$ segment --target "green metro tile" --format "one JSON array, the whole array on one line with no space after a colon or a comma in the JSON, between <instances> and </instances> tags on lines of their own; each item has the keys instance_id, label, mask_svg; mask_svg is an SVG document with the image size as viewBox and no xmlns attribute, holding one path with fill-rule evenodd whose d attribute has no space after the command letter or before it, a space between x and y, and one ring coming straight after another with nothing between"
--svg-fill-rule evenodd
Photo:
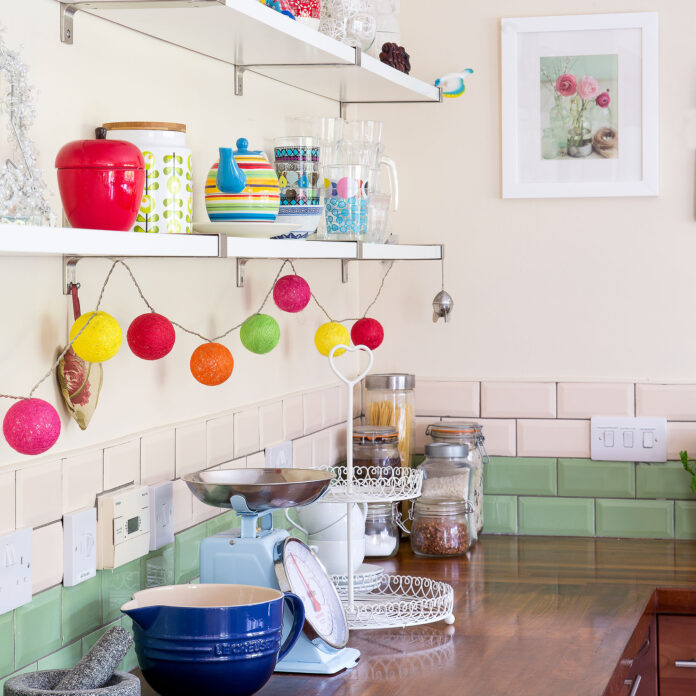
<instances>
[{"instance_id":1,"label":"green metro tile","mask_svg":"<svg viewBox=\"0 0 696 696\"><path fill-rule=\"evenodd\" d=\"M38 670L61 669L72 669L82 657L81 640L77 641L38 661Z\"/></svg>"},{"instance_id":2,"label":"green metro tile","mask_svg":"<svg viewBox=\"0 0 696 696\"><path fill-rule=\"evenodd\" d=\"M621 500L599 499L596 502L597 530L597 536L608 537L653 538L674 538L674 505L672 501L656 500Z\"/></svg>"},{"instance_id":3,"label":"green metro tile","mask_svg":"<svg viewBox=\"0 0 696 696\"><path fill-rule=\"evenodd\" d=\"M141 559L141 578L140 582L141 588L147 588L174 584L175 546L173 543L159 549L151 552L146 556Z\"/></svg>"},{"instance_id":4,"label":"green metro tile","mask_svg":"<svg viewBox=\"0 0 696 696\"><path fill-rule=\"evenodd\" d=\"M638 498L661 499L696 499L696 495L690 491L690 476L683 468L681 462L668 462L664 463L639 463L636 468L636 489Z\"/></svg>"},{"instance_id":5,"label":"green metro tile","mask_svg":"<svg viewBox=\"0 0 696 696\"><path fill-rule=\"evenodd\" d=\"M209 520L206 524L207 526L207 536L213 536L213 535L231 528L240 526L238 516L234 511L230 511Z\"/></svg>"},{"instance_id":6,"label":"green metro tile","mask_svg":"<svg viewBox=\"0 0 696 696\"><path fill-rule=\"evenodd\" d=\"M95 577L71 587L63 587L62 594L62 632L64 645L71 643L81 636L94 630L101 625L102 610L101 605L101 574L98 573Z\"/></svg>"},{"instance_id":7,"label":"green metro tile","mask_svg":"<svg viewBox=\"0 0 696 696\"><path fill-rule=\"evenodd\" d=\"M529 535L594 536L594 503L593 499L577 498L558 498L520 497L518 501L519 511L519 533Z\"/></svg>"},{"instance_id":8,"label":"green metro tile","mask_svg":"<svg viewBox=\"0 0 696 696\"><path fill-rule=\"evenodd\" d=\"M35 662L9 675L3 679L0 679L0 693L4 693L4 686L6 681L11 678L25 673L37 671L37 663Z\"/></svg>"},{"instance_id":9,"label":"green metro tile","mask_svg":"<svg viewBox=\"0 0 696 696\"><path fill-rule=\"evenodd\" d=\"M490 495L484 495L483 501L484 507L483 513L484 517L484 525L483 532L497 534L517 534L517 498L514 496Z\"/></svg>"},{"instance_id":10,"label":"green metro tile","mask_svg":"<svg viewBox=\"0 0 696 696\"><path fill-rule=\"evenodd\" d=\"M82 655L84 656L94 645L106 631L113 627L121 625L120 620L116 620L83 637L81 641Z\"/></svg>"},{"instance_id":11,"label":"green metro tile","mask_svg":"<svg viewBox=\"0 0 696 696\"><path fill-rule=\"evenodd\" d=\"M133 594L141 589L140 562L139 558L115 569L101 571L102 621L107 622L112 621L121 617L120 607L131 599Z\"/></svg>"},{"instance_id":12,"label":"green metro tile","mask_svg":"<svg viewBox=\"0 0 696 696\"><path fill-rule=\"evenodd\" d=\"M556 481L556 460L552 458L520 458L492 457L484 469L484 494L508 494L553 496L557 494Z\"/></svg>"},{"instance_id":13,"label":"green metro tile","mask_svg":"<svg viewBox=\"0 0 696 696\"><path fill-rule=\"evenodd\" d=\"M175 583L177 584L189 582L190 580L199 575L199 558L201 541L207 536L206 524L201 524L176 535Z\"/></svg>"},{"instance_id":14,"label":"green metro tile","mask_svg":"<svg viewBox=\"0 0 696 696\"><path fill-rule=\"evenodd\" d=\"M558 495L570 497L586 497L635 498L635 464L630 462L594 461L586 459L560 459L558 461Z\"/></svg>"},{"instance_id":15,"label":"green metro tile","mask_svg":"<svg viewBox=\"0 0 696 696\"><path fill-rule=\"evenodd\" d=\"M61 648L61 587L59 586L33 596L32 602L15 610L15 665L22 667Z\"/></svg>"},{"instance_id":16,"label":"green metro tile","mask_svg":"<svg viewBox=\"0 0 696 696\"><path fill-rule=\"evenodd\" d=\"M679 539L696 539L696 502L690 501L675 501L675 536Z\"/></svg>"},{"instance_id":17,"label":"green metro tile","mask_svg":"<svg viewBox=\"0 0 696 696\"><path fill-rule=\"evenodd\" d=\"M0 616L0 677L10 674L14 668L14 646L13 623L14 612L10 611Z\"/></svg>"}]
</instances>

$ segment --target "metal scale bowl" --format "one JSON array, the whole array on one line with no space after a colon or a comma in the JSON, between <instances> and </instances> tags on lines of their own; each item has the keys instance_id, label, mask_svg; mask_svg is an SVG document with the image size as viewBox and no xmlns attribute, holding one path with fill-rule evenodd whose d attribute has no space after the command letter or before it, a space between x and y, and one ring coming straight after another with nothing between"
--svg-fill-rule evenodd
<instances>
[{"instance_id":1,"label":"metal scale bowl","mask_svg":"<svg viewBox=\"0 0 696 696\"><path fill-rule=\"evenodd\" d=\"M215 507L234 509L241 516L241 529L231 529L203 540L200 551L200 575L202 583L223 583L265 586L296 593L303 599L306 613L305 632L275 671L284 672L332 674L355 665L360 654L358 650L345 647L348 640L348 625L342 603L330 577L317 557L303 542L290 536L287 530L273 528L272 512L277 509L303 506L315 502L327 492L334 475L327 471L311 469L273 469L266 468L199 472L182 478L201 502ZM289 618L283 632L290 630Z\"/></svg>"}]
</instances>

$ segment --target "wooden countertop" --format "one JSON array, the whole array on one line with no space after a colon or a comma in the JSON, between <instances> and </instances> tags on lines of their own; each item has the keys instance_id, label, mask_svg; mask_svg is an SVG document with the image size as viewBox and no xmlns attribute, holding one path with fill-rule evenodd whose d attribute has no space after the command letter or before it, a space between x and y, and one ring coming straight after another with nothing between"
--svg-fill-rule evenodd
<instances>
[{"instance_id":1,"label":"wooden countertop","mask_svg":"<svg viewBox=\"0 0 696 696\"><path fill-rule=\"evenodd\" d=\"M387 570L448 581L454 586L456 623L448 627L444 622L395 630L353 632L349 645L361 650L362 656L356 668L334 676L275 675L258 695L263 696L446 696L518 696L601 696L645 608L654 604L656 587L696 588L696 541L631 540L485 536L466 558L454 559L417 559L404 542L398 558L381 563ZM664 595L682 609L696 597L690 593ZM145 687L144 696L154 693Z\"/></svg>"}]
</instances>

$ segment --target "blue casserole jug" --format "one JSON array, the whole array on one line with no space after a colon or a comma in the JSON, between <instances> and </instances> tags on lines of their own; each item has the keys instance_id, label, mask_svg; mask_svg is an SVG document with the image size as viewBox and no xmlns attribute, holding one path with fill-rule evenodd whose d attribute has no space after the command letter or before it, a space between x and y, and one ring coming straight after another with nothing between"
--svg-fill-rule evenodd
<instances>
[{"instance_id":1,"label":"blue casserole jug","mask_svg":"<svg viewBox=\"0 0 696 696\"><path fill-rule=\"evenodd\" d=\"M135 593L132 600L120 609L133 620L134 638L137 658L144 677L153 689L162 696L190 696L195 693L210 696L247 696L260 690L270 678L276 665L294 645L304 627L304 602L296 595L269 588L243 585L203 584L156 587ZM291 632L281 646L284 603L290 606L293 616Z\"/></svg>"}]
</instances>

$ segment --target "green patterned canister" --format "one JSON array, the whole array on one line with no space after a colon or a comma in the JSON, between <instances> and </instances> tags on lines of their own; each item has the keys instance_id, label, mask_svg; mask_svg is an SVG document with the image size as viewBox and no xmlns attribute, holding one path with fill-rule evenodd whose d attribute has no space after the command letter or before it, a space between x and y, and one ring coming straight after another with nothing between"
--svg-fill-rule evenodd
<instances>
[{"instance_id":1,"label":"green patterned canister","mask_svg":"<svg viewBox=\"0 0 696 696\"><path fill-rule=\"evenodd\" d=\"M192 233L193 192L191 151L186 147L186 126L182 124L161 122L116 122L103 124L108 132L107 138L130 141L141 149L145 160L146 180L140 210L132 231L151 233Z\"/></svg>"}]
</instances>

